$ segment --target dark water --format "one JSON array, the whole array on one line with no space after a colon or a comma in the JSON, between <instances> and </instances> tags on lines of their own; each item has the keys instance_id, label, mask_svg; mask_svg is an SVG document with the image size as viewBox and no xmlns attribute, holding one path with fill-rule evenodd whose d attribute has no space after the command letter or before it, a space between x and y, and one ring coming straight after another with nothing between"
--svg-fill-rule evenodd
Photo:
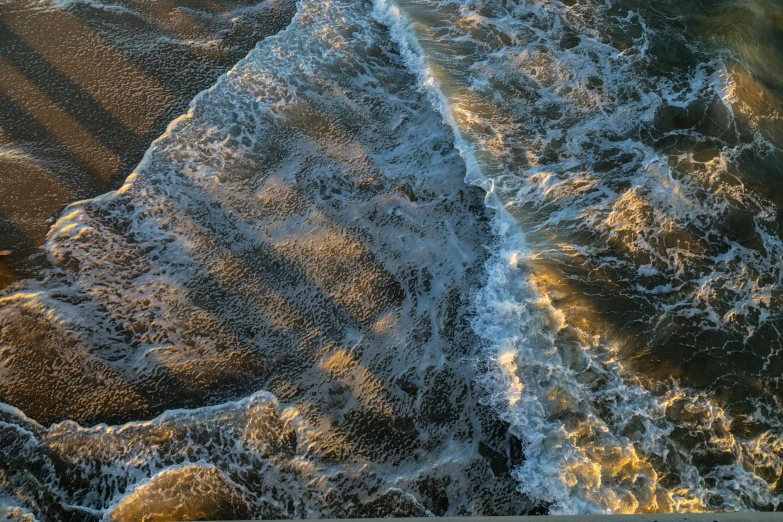
<instances>
[{"instance_id":1,"label":"dark water","mask_svg":"<svg viewBox=\"0 0 783 522\"><path fill-rule=\"evenodd\" d=\"M772 2L554 2L379 0L373 3L304 1L288 28L263 42L191 106L150 149L120 190L70 206L50 230L43 250L52 266L9 288L0 302L0 392L2 421L1 500L9 514L47 519L263 518L552 513L767 510L778 508L783 467L781 364L783 290L781 224L781 7Z\"/></svg>"}]
</instances>

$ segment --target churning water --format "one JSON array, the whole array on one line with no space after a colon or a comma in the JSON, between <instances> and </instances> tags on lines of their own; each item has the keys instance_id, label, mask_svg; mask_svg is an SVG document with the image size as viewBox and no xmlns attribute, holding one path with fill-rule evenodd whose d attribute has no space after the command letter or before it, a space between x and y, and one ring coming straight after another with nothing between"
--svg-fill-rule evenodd
<instances>
[{"instance_id":1,"label":"churning water","mask_svg":"<svg viewBox=\"0 0 783 522\"><path fill-rule=\"evenodd\" d=\"M777 210L783 202L783 8L773 1L423 0L301 0L288 28L262 42L167 128L120 190L69 206L51 229L43 248L53 267L6 290L0 304L0 502L8 515L44 519L319 517L737 510L771 510L780 504L783 467L783 220Z\"/></svg>"}]
</instances>

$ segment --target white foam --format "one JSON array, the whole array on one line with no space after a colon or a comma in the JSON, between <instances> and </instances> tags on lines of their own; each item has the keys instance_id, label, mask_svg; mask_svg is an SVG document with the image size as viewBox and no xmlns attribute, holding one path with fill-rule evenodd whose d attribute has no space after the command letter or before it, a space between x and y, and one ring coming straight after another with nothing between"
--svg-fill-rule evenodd
<instances>
[{"instance_id":1,"label":"white foam","mask_svg":"<svg viewBox=\"0 0 783 522\"><path fill-rule=\"evenodd\" d=\"M450 132L417 88L384 28L375 22L366 3L302 1L290 27L264 42L192 103L187 114L172 122L118 191L71 205L51 230L44 248L56 268L2 301L3 342L12 358L0 371L3 393L36 418L75 419L56 423L36 439L28 460L52 459L57 468L40 480L58 502L108 515L116 509L136 509L138 496L157 495L162 482L206 472L213 484L241 484L250 518L307 518L381 514L419 515L480 513L490 509L520 514L528 506L507 474L496 474L478 449L481 441L504 453L507 441L495 417L481 412L473 392L473 368L463 360L477 349L466 318L466 291L478 284L488 230L478 194L462 183L463 163L451 145ZM227 401L261 388L285 399L279 403L262 391L242 401ZM55 369L44 376L25 361L44 361ZM102 419L145 419L170 407L152 420L94 424ZM59 395L51 403L35 400L52 389Z\"/></svg>"},{"instance_id":2,"label":"white foam","mask_svg":"<svg viewBox=\"0 0 783 522\"><path fill-rule=\"evenodd\" d=\"M436 513L431 487L451 502L441 514L480 512L496 480L476 454L480 424L468 383L474 375L441 332L445 313L477 258L483 227L471 211L446 211L460 189L451 177L458 166L441 124L405 81L410 81L362 3L301 1L291 27L264 43L192 102L188 113L173 122L118 191L70 206L50 232L45 249L58 269L3 301L2 319L21 330L36 319L45 337L61 339L69 361L100 366L123 399L116 408L130 417L148 406L132 385L147 380L179 392L247 376L245 360L277 363L279 373L259 374L298 405L282 405L266 392L204 408L171 410L149 421L87 427L68 421L53 425L35 448L92 487L74 492L53 477L49 485L61 501L105 514L156 480L189 466L212 470L247 489L242 495L260 517L341 515L328 498L329 491L376 491L361 501L397 494L410 513ZM602 36L606 16L600 7L567 7L557 2L493 5L375 0L373 14L384 24L422 91L450 129L466 170L465 182L485 188L487 206L495 211L486 284L474 297L474 327L484 352L469 357L489 369L481 379L486 401L525 444L525 461L513 471L519 491L551 505L551 513L678 511L776 506L780 499L758 469L781 469L779 429L756 436L735 436L727 429L736 419L708 394L629 373L620 362L624 349L584 302L584 322L577 324L557 301L557 266L581 260L659 306L651 324L673 317L750 338L752 330L778 319L771 292L781 281L780 240L766 229L776 210L739 186L730 167L746 144L722 147L717 160L703 163L684 153L685 171L634 131L653 128L663 109L681 109L718 95L730 127L735 96L720 60L704 61L679 78L638 78L654 35L637 12L616 23L640 28L640 36L621 52ZM450 411L415 414L452 420L417 420L416 445L403 438L403 457L391 464L359 433L354 442L331 424L347 412L396 422L399 411L421 412L438 372L455 374L437 400ZM718 236L720 219L737 208L751 210L765 253ZM717 241L723 249L660 248L662 232ZM396 303L372 292L393 279L414 286ZM424 202L416 204L401 191L372 195L389 180L414 187ZM762 401L750 421L771 423L779 412ZM730 453L730 465L699 465L699 457ZM683 447L678 431L701 440L697 448ZM579 36L573 51L559 43L571 33ZM37 355L35 340L12 348ZM318 307L328 300L343 307L335 313ZM150 385L150 400L170 400ZM394 428L370 428L393 440ZM697 139L687 128L669 134ZM362 183L367 196L349 198ZM612 164L609 174L597 168L601 160ZM340 279L322 265L339 266ZM266 259L289 268L268 269ZM399 385L406 374L417 387Z\"/></svg>"},{"instance_id":3,"label":"white foam","mask_svg":"<svg viewBox=\"0 0 783 522\"><path fill-rule=\"evenodd\" d=\"M36 0L36 8L44 10L65 10L72 9L77 6L87 6L96 9L119 13L133 14L140 17L140 13L119 3L105 2L97 0Z\"/></svg>"},{"instance_id":4,"label":"white foam","mask_svg":"<svg viewBox=\"0 0 783 522\"><path fill-rule=\"evenodd\" d=\"M665 382L646 386L671 388L664 396L647 390L615 360L617 345L571 326L536 281L536 266L558 248L545 244L532 245L508 210L529 205L550 210L540 230L592 228L611 238L630 230L636 241L625 245L632 251L648 253L654 263L637 265L608 255L600 261L605 267L629 265L641 277L670 273L688 280L696 262L671 251L668 258L659 256L654 238L658 230L693 224L710 229L726 210L726 201L704 193L693 181L674 176L665 159L647 145L633 140L601 142L601 132L618 132L652 120L661 106L686 108L715 91L730 112L732 100L726 89L726 67L717 59L698 66L684 83L661 78L632 104L613 105L620 89L634 88L635 79L627 77L635 58L599 41L598 26L570 24L581 32L579 53L556 51L564 20L575 20L560 3L519 3L495 18L477 15L474 10L487 5L465 4L457 17L451 3L376 0L376 12L390 28L414 73L455 134L455 142L469 167L466 180L488 188L488 205L495 210L493 255L487 266L489 281L474 300L478 314L473 325L486 344L486 356L492 363L485 382L493 405L526 443L526 462L515 471L522 492L552 504L552 513L620 512L709 509L718 498L722 509L747 509L748 502L775 506L781 501L767 481L738 464L715 468L705 476L690 463L692 459L670 435L675 426L710 436L713 449L727 444L739 464L760 454L777 469L781 463L775 452L780 440L772 432L751 440L740 440L708 420L717 415L727 427L732 419L706 395ZM664 311L687 317L702 317L718 328L731 328L731 322L759 310L761 324L771 319L770 284L759 285L744 274L742 265L753 265L780 280L774 255L765 259L733 242L726 254L726 274L720 266L693 286L704 289L708 280L735 294L732 307L721 315L713 311L713 292L695 292ZM531 120L533 142L524 143L525 123L514 125L513 116L526 120L508 101L497 103L511 112L510 116L487 109L474 89L491 94L488 79L498 82L530 80L538 85L536 107L573 102L574 108L553 125L568 121L568 128L545 128L546 137L535 137L537 120ZM615 147L639 159L637 172L629 172L629 187L618 193L610 178L577 169L589 145ZM465 46L472 36L459 25L498 28L520 45L481 54L483 42ZM528 152L524 162L514 165L513 139L532 150L545 149L555 140L565 141L562 148L576 160L543 165L535 153ZM694 423L680 423L666 411L680 400L703 412L720 412ZM629 12L627 21L638 17L643 30L637 56L646 59L650 33L640 15ZM602 78L606 100L582 89L590 77ZM637 290L648 295L684 294L680 288L659 286L650 291L639 285ZM673 488L660 485L659 473L679 472L681 482ZM446 95L431 70L435 68L452 73ZM625 435L629 418L645 425L637 434ZM568 245L568 249L589 257L593 246ZM775 251L776 241L765 235L765 245ZM537 22L517 22L520 12ZM448 37L430 27L449 27ZM651 224L643 217L648 208L654 213ZM601 16L586 7L581 16ZM659 460L677 463L656 469ZM536 35L525 49L526 33Z\"/></svg>"}]
</instances>

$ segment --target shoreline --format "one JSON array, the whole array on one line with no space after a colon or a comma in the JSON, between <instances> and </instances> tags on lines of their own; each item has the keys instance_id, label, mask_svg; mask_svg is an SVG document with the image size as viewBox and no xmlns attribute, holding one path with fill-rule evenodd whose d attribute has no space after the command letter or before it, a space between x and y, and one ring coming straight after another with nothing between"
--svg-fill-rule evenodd
<instances>
[{"instance_id":1,"label":"shoreline","mask_svg":"<svg viewBox=\"0 0 783 522\"><path fill-rule=\"evenodd\" d=\"M0 179L0 250L8 253L0 257L0 290L21 279L35 278L48 264L40 250L50 227L68 205L119 189L153 142L163 133L172 120L185 113L194 96L213 85L218 77L236 65L259 41L287 27L295 12L294 2L225 2L215 3L170 2L156 9L139 4L137 9L107 10L87 4L76 4L68 8L28 6L21 2L5 4L0 12L0 70L6 81L0 80L0 166L6 175ZM55 45L46 36L54 31L69 35Z\"/></svg>"}]
</instances>

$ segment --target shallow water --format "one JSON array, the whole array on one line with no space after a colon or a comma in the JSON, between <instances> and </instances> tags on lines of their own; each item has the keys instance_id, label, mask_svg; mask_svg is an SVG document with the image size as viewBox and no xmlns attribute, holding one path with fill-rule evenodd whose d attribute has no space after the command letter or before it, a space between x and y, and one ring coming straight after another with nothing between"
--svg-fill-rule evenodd
<instances>
[{"instance_id":1,"label":"shallow water","mask_svg":"<svg viewBox=\"0 0 783 522\"><path fill-rule=\"evenodd\" d=\"M286 27L295 12L294 0L189 2L132 0L118 3L79 1L48 1L5 0L0 3L0 197L0 249L11 253L0 257L0 289L17 279L34 276L45 261L36 249L45 239L48 230L67 204L118 189L151 144L173 119L184 113L195 94L209 87L262 39Z\"/></svg>"},{"instance_id":2,"label":"shallow water","mask_svg":"<svg viewBox=\"0 0 783 522\"><path fill-rule=\"evenodd\" d=\"M746 510L777 509L783 461L780 367L783 245L780 228L781 101L780 8L771 2L537 2L432 0L302 1L288 29L264 40L168 128L120 190L69 206L50 230L43 250L53 267L11 287L0 302L2 436L6 442L0 477L7 513L45 518L313 517Z\"/></svg>"}]
</instances>

